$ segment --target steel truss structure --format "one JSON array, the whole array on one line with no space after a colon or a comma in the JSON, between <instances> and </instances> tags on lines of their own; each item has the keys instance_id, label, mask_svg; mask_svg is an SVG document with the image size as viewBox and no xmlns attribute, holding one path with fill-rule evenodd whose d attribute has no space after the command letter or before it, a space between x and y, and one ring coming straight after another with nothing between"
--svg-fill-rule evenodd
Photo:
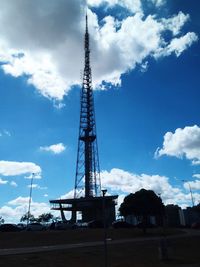
<instances>
[{"instance_id":1,"label":"steel truss structure","mask_svg":"<svg viewBox=\"0 0 200 267\"><path fill-rule=\"evenodd\" d=\"M76 170L75 185L74 198L77 198L85 196L86 198L100 196L101 192L100 173L99 161L97 141L96 128L95 116L94 103L93 91L92 86L92 79L90 63L90 55L89 40L88 25L87 14L86 16L86 20L85 43L85 61L83 77L82 89L81 93L80 122L79 132L78 147Z\"/></svg>"}]
</instances>

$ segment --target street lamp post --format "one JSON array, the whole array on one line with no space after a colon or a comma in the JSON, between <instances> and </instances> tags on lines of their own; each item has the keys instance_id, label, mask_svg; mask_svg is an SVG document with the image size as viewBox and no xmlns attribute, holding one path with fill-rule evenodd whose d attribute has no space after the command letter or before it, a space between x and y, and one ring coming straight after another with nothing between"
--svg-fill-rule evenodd
<instances>
[{"instance_id":1,"label":"street lamp post","mask_svg":"<svg viewBox=\"0 0 200 267\"><path fill-rule=\"evenodd\" d=\"M32 191L32 187L33 183L34 173L32 173L31 181L30 188L29 203L28 207L27 222L27 227L30 221L30 211L31 205Z\"/></svg>"},{"instance_id":2,"label":"street lamp post","mask_svg":"<svg viewBox=\"0 0 200 267\"><path fill-rule=\"evenodd\" d=\"M103 200L103 215L104 231L104 258L105 262L104 266L107 267L107 235L106 222L106 218L105 203L105 195L107 191L108 190L104 189L102 190Z\"/></svg>"},{"instance_id":3,"label":"street lamp post","mask_svg":"<svg viewBox=\"0 0 200 267\"><path fill-rule=\"evenodd\" d=\"M194 199L192 191L190 184L188 180L181 180L184 182L188 183L189 188L191 197L192 206L194 206Z\"/></svg>"}]
</instances>

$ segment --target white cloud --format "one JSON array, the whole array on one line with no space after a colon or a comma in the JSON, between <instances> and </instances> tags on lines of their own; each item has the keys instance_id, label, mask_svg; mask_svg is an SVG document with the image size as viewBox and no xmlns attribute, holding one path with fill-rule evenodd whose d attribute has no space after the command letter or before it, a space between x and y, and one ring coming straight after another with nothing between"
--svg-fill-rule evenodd
<instances>
[{"instance_id":1,"label":"white cloud","mask_svg":"<svg viewBox=\"0 0 200 267\"><path fill-rule=\"evenodd\" d=\"M149 66L148 61L146 61L142 63L141 66L141 72L146 72L147 71Z\"/></svg>"},{"instance_id":2,"label":"white cloud","mask_svg":"<svg viewBox=\"0 0 200 267\"><path fill-rule=\"evenodd\" d=\"M14 223L16 222L16 215L20 220L20 218L25 212L26 211L21 211L21 209L19 208L13 208L8 206L4 206L0 208L0 216L2 216L5 221L5 222ZM21 216L18 214L22 214Z\"/></svg>"},{"instance_id":3,"label":"white cloud","mask_svg":"<svg viewBox=\"0 0 200 267\"><path fill-rule=\"evenodd\" d=\"M125 196L130 193L134 193L139 190L143 188L147 190L153 190L156 194L160 194L164 204L177 204L183 208L191 204L191 197L190 192L188 189L188 185L181 184L177 187L170 184L170 180L168 177L159 175L139 174L131 173L127 171L118 168L114 168L109 171L101 171L101 182L102 188L108 189L108 195L115 194L119 195L117 207L118 208L122 202ZM74 198L74 189L65 194L61 196L60 199ZM193 196L196 205L200 198L200 194L194 191ZM197 190L198 183L195 181L193 190ZM179 187L183 185L182 189Z\"/></svg>"},{"instance_id":4,"label":"white cloud","mask_svg":"<svg viewBox=\"0 0 200 267\"><path fill-rule=\"evenodd\" d=\"M196 181L192 181L186 182L184 184L184 188L188 190L191 188L192 192L194 190L200 190L200 180L194 180Z\"/></svg>"},{"instance_id":5,"label":"white cloud","mask_svg":"<svg viewBox=\"0 0 200 267\"><path fill-rule=\"evenodd\" d=\"M10 184L11 186L16 187L19 185L14 181L11 181Z\"/></svg>"},{"instance_id":6,"label":"white cloud","mask_svg":"<svg viewBox=\"0 0 200 267\"><path fill-rule=\"evenodd\" d=\"M11 134L8 130L4 130L5 135L10 136L11 136Z\"/></svg>"},{"instance_id":7,"label":"white cloud","mask_svg":"<svg viewBox=\"0 0 200 267\"><path fill-rule=\"evenodd\" d=\"M169 193L172 189L168 181L168 178L164 176L154 175L141 174L141 175L131 173L120 169L115 169L115 168L110 171L111 172L104 171L101 173L102 181L102 185L108 187L112 190L125 192L129 192L129 193L137 191L141 189L142 188L151 189L155 191L158 195L160 193L165 195L167 190ZM167 195L171 195L171 193Z\"/></svg>"},{"instance_id":8,"label":"white cloud","mask_svg":"<svg viewBox=\"0 0 200 267\"><path fill-rule=\"evenodd\" d=\"M57 143L59 144L55 144L48 146L40 147L40 150L43 151L51 152L55 154L59 154L63 152L63 150L64 152L66 148L64 144L62 143Z\"/></svg>"},{"instance_id":9,"label":"white cloud","mask_svg":"<svg viewBox=\"0 0 200 267\"><path fill-rule=\"evenodd\" d=\"M193 164L199 164L200 160L200 128L196 125L192 126L188 126L184 128L180 128L176 129L174 133L170 132L167 132L164 136L164 140L162 149L158 148L155 154L156 158L165 155L170 156L174 156L179 158L183 158L184 157L192 161Z\"/></svg>"},{"instance_id":10,"label":"white cloud","mask_svg":"<svg viewBox=\"0 0 200 267\"><path fill-rule=\"evenodd\" d=\"M115 168L110 171L111 172L105 171L101 172L102 186L111 190L112 193L118 193L123 195L130 193L134 193L139 190L143 188L149 190L153 190L156 194L160 194L162 199L165 204L179 204L180 206L189 205L191 204L191 197L189 192L185 193L181 189L177 187L173 187L169 182L169 178L164 176L157 175L139 174L135 174L119 169ZM194 195L195 203L198 203L199 198L200 194L196 193Z\"/></svg>"},{"instance_id":11,"label":"white cloud","mask_svg":"<svg viewBox=\"0 0 200 267\"><path fill-rule=\"evenodd\" d=\"M159 52L156 55L156 57L161 56L167 56L173 54L171 53L175 53L178 58L182 53L184 51L189 47L196 41L198 40L198 38L196 34L192 32L188 32L187 34L178 38L176 38L172 39L169 45L157 51Z\"/></svg>"},{"instance_id":12,"label":"white cloud","mask_svg":"<svg viewBox=\"0 0 200 267\"><path fill-rule=\"evenodd\" d=\"M173 34L174 36L180 33L181 28L182 28L189 19L191 17L187 14L185 15L184 13L180 11L178 14L179 15L172 16L171 18L167 19L163 19L162 21L166 29L170 30Z\"/></svg>"},{"instance_id":13,"label":"white cloud","mask_svg":"<svg viewBox=\"0 0 200 267\"><path fill-rule=\"evenodd\" d=\"M32 184L32 186L30 185L26 186L29 188L31 188L31 187L35 189L45 190L48 188L46 187L41 187L40 185L36 184Z\"/></svg>"},{"instance_id":14,"label":"white cloud","mask_svg":"<svg viewBox=\"0 0 200 267\"><path fill-rule=\"evenodd\" d=\"M192 165L196 166L194 165L200 165L200 160L195 159L195 160L192 161Z\"/></svg>"},{"instance_id":15,"label":"white cloud","mask_svg":"<svg viewBox=\"0 0 200 267\"><path fill-rule=\"evenodd\" d=\"M143 8L142 7L147 4L147 1L155 5L155 7L160 7L166 3L166 0L87 0L88 5L92 7L98 7L104 5L107 7L105 8L111 8L117 5L126 8L129 12L136 13L141 13L143 12Z\"/></svg>"},{"instance_id":16,"label":"white cloud","mask_svg":"<svg viewBox=\"0 0 200 267\"><path fill-rule=\"evenodd\" d=\"M116 5L118 5L127 9L131 12L135 13L140 12L142 13L142 5L141 0L87 0L88 5L94 7L98 7L102 5L106 5L106 6L111 8L115 6Z\"/></svg>"},{"instance_id":17,"label":"white cloud","mask_svg":"<svg viewBox=\"0 0 200 267\"><path fill-rule=\"evenodd\" d=\"M0 185L7 184L9 182L6 180L4 180L0 178Z\"/></svg>"},{"instance_id":18,"label":"white cloud","mask_svg":"<svg viewBox=\"0 0 200 267\"><path fill-rule=\"evenodd\" d=\"M63 199L74 198L74 189L61 196L60 195L60 199Z\"/></svg>"},{"instance_id":19,"label":"white cloud","mask_svg":"<svg viewBox=\"0 0 200 267\"><path fill-rule=\"evenodd\" d=\"M9 131L4 129L5 130L0 131L0 137L5 136L9 136L10 138L11 134Z\"/></svg>"},{"instance_id":20,"label":"white cloud","mask_svg":"<svg viewBox=\"0 0 200 267\"><path fill-rule=\"evenodd\" d=\"M13 223L17 223L21 220L20 219L28 210L29 197L24 197L20 196L8 202L7 205L4 206L0 208L0 216L2 216L5 220L7 222ZM52 211L50 209L49 203L41 202L34 202L32 199L31 204L31 214L32 214L36 217L37 217L43 213L45 213L50 212L56 216L58 216L58 212Z\"/></svg>"},{"instance_id":21,"label":"white cloud","mask_svg":"<svg viewBox=\"0 0 200 267\"><path fill-rule=\"evenodd\" d=\"M154 5L155 3L156 7L160 7L164 5L166 2L166 0L148 0L151 1Z\"/></svg>"},{"instance_id":22,"label":"white cloud","mask_svg":"<svg viewBox=\"0 0 200 267\"><path fill-rule=\"evenodd\" d=\"M21 220L20 219L27 211L28 210L26 205L19 205L21 206L12 207L8 206L4 206L0 208L0 216L2 216L5 220L7 222L13 223L17 223ZM31 214L32 214L36 217L42 214L43 213L51 212L48 204L46 203L40 203L36 202L31 204Z\"/></svg>"},{"instance_id":23,"label":"white cloud","mask_svg":"<svg viewBox=\"0 0 200 267\"><path fill-rule=\"evenodd\" d=\"M59 101L67 94L73 85L80 84L80 70L83 69L83 41L85 21L85 0L79 0L57 1L55 0L45 1L35 0L30 3L26 0L14 1L1 0L0 19L0 61L4 63L2 67L6 74L10 74L15 77L26 75L28 83L34 85L37 89L39 93L46 97ZM88 14L89 26L91 45L91 62L93 73L93 79L94 85L102 88L102 81L107 82L117 86L121 84L121 75L132 70L138 65L143 66L149 56L157 58L163 56L168 56L173 53L178 56L197 40L197 35L192 32L183 34L181 30L190 16L181 12L166 19L162 18L158 18L155 14L143 16L143 6L144 2L139 0L88 0L89 6L99 6L103 3L108 7L112 8L119 4L123 8L128 8L127 17L120 21L116 17L108 16L104 17L103 21L100 21L96 14L89 9ZM172 37L169 41L164 40L164 35L167 30L171 31L173 36L179 34L178 38ZM158 7L164 4L165 0L152 0L150 1Z\"/></svg>"},{"instance_id":24,"label":"white cloud","mask_svg":"<svg viewBox=\"0 0 200 267\"><path fill-rule=\"evenodd\" d=\"M200 179L200 174L194 174L193 177L196 178Z\"/></svg>"},{"instance_id":25,"label":"white cloud","mask_svg":"<svg viewBox=\"0 0 200 267\"><path fill-rule=\"evenodd\" d=\"M41 169L40 166L36 165L35 163L29 162L24 162L6 161L0 161L0 174L6 176L11 176L20 175L28 173L41 173Z\"/></svg>"},{"instance_id":26,"label":"white cloud","mask_svg":"<svg viewBox=\"0 0 200 267\"><path fill-rule=\"evenodd\" d=\"M27 176L23 177L26 179L33 179L31 178L36 179L41 179L42 178L41 173L42 172L37 172L39 173L31 173Z\"/></svg>"},{"instance_id":27,"label":"white cloud","mask_svg":"<svg viewBox=\"0 0 200 267\"><path fill-rule=\"evenodd\" d=\"M119 213L119 209L121 205L124 200L124 199L126 196L126 194L119 194L118 196L116 208L116 215L117 215L121 214Z\"/></svg>"},{"instance_id":28,"label":"white cloud","mask_svg":"<svg viewBox=\"0 0 200 267\"><path fill-rule=\"evenodd\" d=\"M24 205L25 203L25 205L29 203L29 197L22 197L20 196L15 199L8 202L8 204L13 206Z\"/></svg>"}]
</instances>

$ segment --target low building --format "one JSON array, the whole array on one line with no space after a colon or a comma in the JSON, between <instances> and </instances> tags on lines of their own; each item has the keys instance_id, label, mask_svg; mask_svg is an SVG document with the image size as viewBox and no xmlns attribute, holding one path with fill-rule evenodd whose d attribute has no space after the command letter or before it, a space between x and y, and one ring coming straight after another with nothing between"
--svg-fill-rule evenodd
<instances>
[{"instance_id":1,"label":"low building","mask_svg":"<svg viewBox=\"0 0 200 267\"><path fill-rule=\"evenodd\" d=\"M56 210L60 210L62 219L63 221L67 220L65 218L64 211L71 211L72 213L71 220L69 221L74 222L73 223L77 221L77 213L81 214L82 219L80 220L83 222L89 222L93 220L102 221L103 221L105 215L105 220L107 225L111 225L113 221L115 221L116 216L115 211L115 205L117 204L117 200L118 196L114 195L115 196L93 197L87 198L85 197L69 199L63 199L51 200L50 199L51 209Z\"/></svg>"}]
</instances>

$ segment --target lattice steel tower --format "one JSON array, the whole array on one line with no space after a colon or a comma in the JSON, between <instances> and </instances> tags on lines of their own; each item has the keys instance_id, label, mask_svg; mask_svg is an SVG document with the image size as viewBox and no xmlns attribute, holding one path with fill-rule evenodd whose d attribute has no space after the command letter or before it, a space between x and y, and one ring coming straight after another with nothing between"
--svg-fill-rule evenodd
<instances>
[{"instance_id":1,"label":"lattice steel tower","mask_svg":"<svg viewBox=\"0 0 200 267\"><path fill-rule=\"evenodd\" d=\"M86 14L85 47L84 45L85 55L85 60L82 86L81 95L80 120L78 147L76 170L75 185L74 198L77 198L81 196L85 196L85 198L94 197L100 196L101 192L100 177L100 172L98 151L96 129L93 92L92 85L92 77L90 63L89 33L88 32L88 20Z\"/></svg>"},{"instance_id":2,"label":"lattice steel tower","mask_svg":"<svg viewBox=\"0 0 200 267\"><path fill-rule=\"evenodd\" d=\"M106 224L110 226L115 219L115 207L118 196L117 195L101 196L100 173L98 151L97 143L96 128L92 83L92 79L90 63L90 58L89 39L87 15L86 16L85 45L85 60L81 95L80 118L80 122L78 144L78 149L76 167L75 187L74 198L58 199L50 200L51 208L54 210L60 210L62 221L66 221L64 211L71 211L71 217L70 222L75 223L77 220L77 213L81 214L82 222L89 222L93 220L101 221L105 215Z\"/></svg>"}]
</instances>

